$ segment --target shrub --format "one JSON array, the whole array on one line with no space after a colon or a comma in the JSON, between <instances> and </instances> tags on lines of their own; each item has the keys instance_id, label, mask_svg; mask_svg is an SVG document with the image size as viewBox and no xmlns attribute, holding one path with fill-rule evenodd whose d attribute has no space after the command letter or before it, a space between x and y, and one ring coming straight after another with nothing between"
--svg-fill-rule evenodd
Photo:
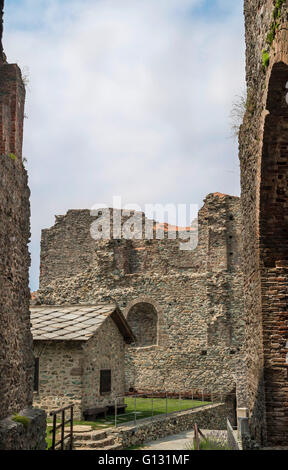
<instances>
[{"instance_id":1,"label":"shrub","mask_svg":"<svg viewBox=\"0 0 288 470\"><path fill-rule=\"evenodd\" d=\"M262 52L262 61L263 65L265 68L269 66L270 60L270 56L268 51L264 49Z\"/></svg>"},{"instance_id":2,"label":"shrub","mask_svg":"<svg viewBox=\"0 0 288 470\"><path fill-rule=\"evenodd\" d=\"M200 450L231 450L226 442L216 440L212 438L208 438L206 439L200 440ZM187 450L197 450L197 446L195 440L191 443L186 446Z\"/></svg>"}]
</instances>

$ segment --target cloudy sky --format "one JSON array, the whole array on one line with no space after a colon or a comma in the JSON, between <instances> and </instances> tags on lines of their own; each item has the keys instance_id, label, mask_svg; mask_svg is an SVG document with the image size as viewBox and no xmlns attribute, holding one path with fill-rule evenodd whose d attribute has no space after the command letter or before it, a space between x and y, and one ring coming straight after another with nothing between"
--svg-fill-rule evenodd
<instances>
[{"instance_id":1,"label":"cloudy sky","mask_svg":"<svg viewBox=\"0 0 288 470\"><path fill-rule=\"evenodd\" d=\"M17 62L29 79L27 92L24 148L31 190L32 230L31 252L32 256L31 287L34 291L38 286L40 231L54 224L54 214L64 214L70 208L91 208L94 204L103 203L111 206L113 196L121 196L123 204L136 203L143 208L146 203L201 204L207 193L218 191L239 196L239 169L236 140L231 137L230 111L236 96L244 92L244 26L241 0L6 0L5 15L4 46L9 63Z\"/></svg>"}]
</instances>

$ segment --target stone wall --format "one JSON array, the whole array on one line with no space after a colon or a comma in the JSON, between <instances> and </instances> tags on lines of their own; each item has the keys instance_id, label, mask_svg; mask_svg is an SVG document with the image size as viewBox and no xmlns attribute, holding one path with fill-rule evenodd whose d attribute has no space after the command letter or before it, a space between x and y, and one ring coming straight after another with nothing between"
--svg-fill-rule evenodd
<instances>
[{"instance_id":1,"label":"stone wall","mask_svg":"<svg viewBox=\"0 0 288 470\"><path fill-rule=\"evenodd\" d=\"M38 302L52 304L109 301L116 301L129 319L135 310L144 318L142 306L157 314L157 331L145 339L141 338L142 347L128 346L126 352L126 389L187 392L191 394L191 389L200 389L229 392L235 389L237 379L236 370L243 341L243 312L242 295L240 205L239 198L216 193L207 196L204 206L199 212L199 242L195 251L180 251L179 246L180 240L168 239L169 231L167 226L164 240L127 240L123 238L104 240L94 240L90 235L91 225L98 219L87 210L71 210L64 216L57 216L55 226L42 232L40 288L38 294ZM145 333L145 321L141 333Z\"/></svg>"},{"instance_id":2,"label":"stone wall","mask_svg":"<svg viewBox=\"0 0 288 470\"><path fill-rule=\"evenodd\" d=\"M47 413L71 404L75 406L74 411L76 417L80 418L81 414L82 382L82 361L83 355L82 346L82 342L70 341L34 341L34 355L39 358L39 391L34 393L34 406L38 406L45 410Z\"/></svg>"},{"instance_id":3,"label":"stone wall","mask_svg":"<svg viewBox=\"0 0 288 470\"><path fill-rule=\"evenodd\" d=\"M114 405L116 397L123 397L125 393L125 379L124 372L125 350L125 343L121 334L112 319L108 318L101 326L97 332L86 344L84 350L83 379L83 387L82 410L93 407L96 403L101 406ZM111 370L111 393L100 395L100 370Z\"/></svg>"},{"instance_id":4,"label":"stone wall","mask_svg":"<svg viewBox=\"0 0 288 470\"><path fill-rule=\"evenodd\" d=\"M250 433L258 442L270 445L287 444L288 409L287 362L287 335L288 331L287 316L287 172L288 108L286 99L288 76L288 63L287 2L274 2L270 0L246 0L244 4L246 27L246 69L247 91L246 113L240 131L239 148L240 152L243 222L243 249L244 294L246 322L245 364L247 381L246 386L247 403L250 413ZM266 50L266 65L263 63L263 50ZM279 23L273 35L273 23ZM273 22L273 12L276 18Z\"/></svg>"},{"instance_id":5,"label":"stone wall","mask_svg":"<svg viewBox=\"0 0 288 470\"><path fill-rule=\"evenodd\" d=\"M46 416L42 410L29 408L21 411L18 415L26 417L27 426L15 421L10 417L0 421L0 450L45 450L46 446L45 435L46 437Z\"/></svg>"},{"instance_id":6,"label":"stone wall","mask_svg":"<svg viewBox=\"0 0 288 470\"><path fill-rule=\"evenodd\" d=\"M30 234L30 218L29 191L27 183L27 175L22 162L22 149L25 89L21 76L21 72L16 64L7 64L3 52L1 35L0 60L0 254L0 346L0 424L1 428L0 441L0 446L7 448L33 447L34 443L29 441L33 434L24 436L25 432L12 431L5 444L1 441L5 433L6 418L32 405L33 391L33 367L32 338L30 330L29 300L30 294L28 285L30 260L28 245ZM42 417L36 427L45 436L44 420ZM1 2L1 31L3 2Z\"/></svg>"},{"instance_id":7,"label":"stone wall","mask_svg":"<svg viewBox=\"0 0 288 470\"><path fill-rule=\"evenodd\" d=\"M39 357L39 391L34 393L34 405L40 406L48 412L61 408L70 404L74 404L74 415L76 419L83 419L83 410L99 406L113 405L116 397L121 397L125 394L124 377L124 340L113 320L108 318L87 342L79 341L42 341L34 341L34 351L35 357ZM111 369L111 393L100 395L100 373L101 369Z\"/></svg>"},{"instance_id":8,"label":"stone wall","mask_svg":"<svg viewBox=\"0 0 288 470\"><path fill-rule=\"evenodd\" d=\"M110 430L110 434L115 435L117 440L121 445L124 450L130 447L140 445L146 442L160 439L170 435L181 433L193 429L194 424L198 425L200 429L219 430L226 430L227 417L231 411L225 404L215 404L191 411L185 411L169 415L168 417L164 416L159 416L152 421L149 419L137 424L137 426L132 425L128 426L123 426Z\"/></svg>"}]
</instances>

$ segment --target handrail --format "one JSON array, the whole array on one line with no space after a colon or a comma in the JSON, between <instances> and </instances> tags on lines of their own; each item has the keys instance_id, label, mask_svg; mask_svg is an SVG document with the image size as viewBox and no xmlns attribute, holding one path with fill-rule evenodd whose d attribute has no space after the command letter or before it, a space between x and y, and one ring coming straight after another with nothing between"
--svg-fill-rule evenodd
<instances>
[{"instance_id":1,"label":"handrail","mask_svg":"<svg viewBox=\"0 0 288 470\"><path fill-rule=\"evenodd\" d=\"M65 440L70 439L69 450L72 450L73 446L73 411L74 405L69 405L61 409L55 410L50 412L50 416L53 416L52 442L52 446L48 449L54 451L60 444L62 450L64 450L64 446ZM61 439L56 442L56 431L61 428ZM70 423L70 431L65 437L65 425ZM70 419L65 420L65 411L70 409ZM61 413L61 424L57 426L57 414Z\"/></svg>"}]
</instances>

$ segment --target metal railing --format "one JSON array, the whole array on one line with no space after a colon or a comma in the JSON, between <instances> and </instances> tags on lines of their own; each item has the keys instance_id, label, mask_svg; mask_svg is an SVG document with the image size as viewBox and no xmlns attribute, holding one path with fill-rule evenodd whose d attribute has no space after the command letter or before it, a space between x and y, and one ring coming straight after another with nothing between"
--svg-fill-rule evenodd
<instances>
[{"instance_id":1,"label":"metal railing","mask_svg":"<svg viewBox=\"0 0 288 470\"><path fill-rule=\"evenodd\" d=\"M48 450L56 450L56 447L60 447L61 450L64 450L65 446L65 441L69 439L69 450L72 450L73 446L73 411L74 405L69 405L65 407L51 412L50 411L50 416L54 417L53 418L52 439L52 445ZM66 410L70 410L70 418L65 421L65 414ZM56 440L57 436L57 430L61 429L61 436L59 440ZM65 431L65 425L70 423L70 432ZM57 417L60 413L61 421L59 425L57 425Z\"/></svg>"},{"instance_id":2,"label":"metal railing","mask_svg":"<svg viewBox=\"0 0 288 470\"><path fill-rule=\"evenodd\" d=\"M128 422L131 416L130 422L134 422L135 426L138 419L154 419L162 415L167 416L184 411L187 411L213 404L216 402L222 402L224 394L220 393L219 394L202 390L191 390L191 392L182 393L176 392L158 392L130 393L121 397L117 397L114 402L114 426L122 425ZM122 412L118 412L120 408ZM125 410L128 406L128 411ZM171 398L173 401L171 404Z\"/></svg>"}]
</instances>

